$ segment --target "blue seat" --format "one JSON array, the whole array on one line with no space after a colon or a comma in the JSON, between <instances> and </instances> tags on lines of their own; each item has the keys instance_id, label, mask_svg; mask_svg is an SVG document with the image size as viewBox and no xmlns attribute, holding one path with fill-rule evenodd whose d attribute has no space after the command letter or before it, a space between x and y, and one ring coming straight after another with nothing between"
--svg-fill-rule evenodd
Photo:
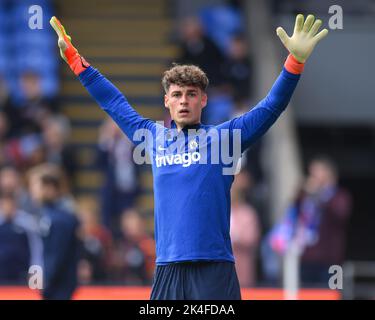
<instances>
[{"instance_id":1,"label":"blue seat","mask_svg":"<svg viewBox=\"0 0 375 320\"><path fill-rule=\"evenodd\" d=\"M47 50L51 50L52 48L56 46L56 39L52 37L52 35L48 33L44 33L37 30L32 30L27 32L16 32L13 37L11 41L12 47L16 49L22 49L22 47L41 47Z\"/></svg>"},{"instance_id":2,"label":"blue seat","mask_svg":"<svg viewBox=\"0 0 375 320\"><path fill-rule=\"evenodd\" d=\"M24 52L18 52L15 56L16 61L20 69L24 68L45 69L52 70L56 69L58 65L58 61L55 56L54 52L46 51L40 48L28 48L26 47Z\"/></svg>"},{"instance_id":3,"label":"blue seat","mask_svg":"<svg viewBox=\"0 0 375 320\"><path fill-rule=\"evenodd\" d=\"M49 22L49 17L53 15L53 11L49 5L44 5L43 2L45 1L36 0L30 2L26 0L27 4L20 4L13 7L10 14L12 18L12 26L13 30L20 31L28 29L28 30L32 30L29 27L29 21L33 16L34 12L29 12L30 7L33 5L39 5L42 9L43 29L40 30L50 29Z\"/></svg>"},{"instance_id":4,"label":"blue seat","mask_svg":"<svg viewBox=\"0 0 375 320\"><path fill-rule=\"evenodd\" d=\"M226 5L221 5L219 6L209 6L202 9L199 14L204 29L206 33L219 47L224 53L228 53L231 38L236 34L243 32L244 24L243 17L240 11L230 6Z\"/></svg>"},{"instance_id":5,"label":"blue seat","mask_svg":"<svg viewBox=\"0 0 375 320\"><path fill-rule=\"evenodd\" d=\"M11 5L6 12L4 2L0 0L0 27L4 25L0 30L0 72L4 72L6 78L13 96L16 100L20 98L19 77L23 72L33 70L41 76L43 95L51 97L57 94L59 86L58 75L58 66L59 58L57 52L55 35L49 24L49 17L53 15L53 0L12 0ZM43 29L30 29L29 22L33 12L29 13L29 8L33 5L40 5L43 11ZM8 63L11 56L12 63ZM8 32L1 32L6 30Z\"/></svg>"}]
</instances>

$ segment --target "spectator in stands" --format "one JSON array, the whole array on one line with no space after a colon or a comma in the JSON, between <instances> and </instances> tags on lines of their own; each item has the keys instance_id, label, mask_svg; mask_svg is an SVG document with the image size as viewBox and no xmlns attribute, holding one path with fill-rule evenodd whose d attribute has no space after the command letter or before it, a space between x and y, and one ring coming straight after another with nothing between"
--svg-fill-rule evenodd
<instances>
[{"instance_id":1,"label":"spectator in stands","mask_svg":"<svg viewBox=\"0 0 375 320\"><path fill-rule=\"evenodd\" d=\"M180 55L177 59L177 62L183 64L193 64L198 66L205 71L210 81L211 86L216 86L223 83L223 75L221 74L219 66L223 63L224 57L220 50L204 33L200 20L195 17L187 17L182 23L180 29L181 42L180 43Z\"/></svg>"},{"instance_id":2,"label":"spectator in stands","mask_svg":"<svg viewBox=\"0 0 375 320\"><path fill-rule=\"evenodd\" d=\"M76 156L74 150L67 143L70 133L70 125L68 119L61 115L50 116L43 122L42 131L43 129L42 135L46 154L45 155L46 161L61 166L68 177L70 184L74 182L74 177L77 169L77 165Z\"/></svg>"},{"instance_id":3,"label":"spectator in stands","mask_svg":"<svg viewBox=\"0 0 375 320\"><path fill-rule=\"evenodd\" d=\"M43 242L43 248L44 278L43 282L44 286L42 293L43 298L48 300L53 299L70 299L75 291L77 284L77 271L79 242L78 237L78 231L79 223L74 213L67 210L65 206L61 205L61 200L63 185L63 179L58 169L53 171L48 167L41 165L32 169L30 173L30 192L33 200L40 210L40 230Z\"/></svg>"},{"instance_id":4,"label":"spectator in stands","mask_svg":"<svg viewBox=\"0 0 375 320\"><path fill-rule=\"evenodd\" d=\"M53 105L43 95L41 83L41 79L38 73L31 71L26 71L20 77L20 87L23 97L19 105L15 106L18 112L16 125L18 126L20 132L24 134L29 133L41 132L42 123L53 110Z\"/></svg>"},{"instance_id":5,"label":"spectator in stands","mask_svg":"<svg viewBox=\"0 0 375 320\"><path fill-rule=\"evenodd\" d=\"M103 124L100 129L99 135L98 152L98 159L99 167L103 170L105 177L101 192L101 209L104 225L113 232L115 236L119 235L118 218L122 211L133 206L139 189L138 180L138 169L133 160L133 152L134 146L124 135L116 124L109 118Z\"/></svg>"},{"instance_id":6,"label":"spectator in stands","mask_svg":"<svg viewBox=\"0 0 375 320\"><path fill-rule=\"evenodd\" d=\"M264 178L264 175L262 161L262 151L263 139L262 137L257 141L247 150L243 153L242 158L242 166L244 170L244 174L248 176L247 180L249 185L248 190L246 194L246 200L253 205L258 214L262 231L269 230L270 224L268 213L268 202L269 192L267 184Z\"/></svg>"},{"instance_id":7,"label":"spectator in stands","mask_svg":"<svg viewBox=\"0 0 375 320\"><path fill-rule=\"evenodd\" d=\"M35 219L29 214L19 209L17 203L17 198L15 194L1 189L0 194L0 282L6 282L12 284L26 284L28 276L28 270L30 265L42 265L42 245L41 240L38 234L37 223Z\"/></svg>"},{"instance_id":8,"label":"spectator in stands","mask_svg":"<svg viewBox=\"0 0 375 320\"><path fill-rule=\"evenodd\" d=\"M111 234L104 226L100 224L100 218L96 202L90 198L81 198L77 205L78 213L81 223L81 227L80 231L82 242L82 246L80 254L79 271L79 279L81 283L95 283L104 281L111 277L112 271L111 272L112 262L113 242Z\"/></svg>"},{"instance_id":9,"label":"spectator in stands","mask_svg":"<svg viewBox=\"0 0 375 320\"><path fill-rule=\"evenodd\" d=\"M18 225L14 220L16 213L16 203L13 194L0 191L0 282L19 283L25 284L27 279L30 257L31 256L26 230Z\"/></svg>"},{"instance_id":10,"label":"spectator in stands","mask_svg":"<svg viewBox=\"0 0 375 320\"><path fill-rule=\"evenodd\" d=\"M3 128L4 132L2 132L4 138L8 139L11 137L15 137L19 134L17 130L19 125L17 123L13 123L13 121L17 121L18 114L17 110L11 101L10 93L8 89L8 85L7 84L6 79L0 76L0 109L1 117L6 124L6 128Z\"/></svg>"},{"instance_id":11,"label":"spectator in stands","mask_svg":"<svg viewBox=\"0 0 375 320\"><path fill-rule=\"evenodd\" d=\"M49 174L53 176L58 176L60 180L60 189L58 203L60 207L69 212L76 212L76 204L74 198L70 192L69 185L66 175L64 171L61 167L55 164L46 162L32 168L26 172L25 177L30 191L31 179L31 174L35 171L32 169L37 168L36 171L41 171L45 173L45 174ZM29 194L29 206L33 207L35 204L30 197L30 192Z\"/></svg>"},{"instance_id":12,"label":"spectator in stands","mask_svg":"<svg viewBox=\"0 0 375 320\"><path fill-rule=\"evenodd\" d=\"M236 260L236 268L239 281L241 287L253 287L256 283L257 250L260 236L260 226L256 210L245 201L245 196L246 190L249 185L248 176L244 170L236 176L232 186L231 195L232 200L231 209L231 227L230 234L232 241L233 252Z\"/></svg>"},{"instance_id":13,"label":"spectator in stands","mask_svg":"<svg viewBox=\"0 0 375 320\"><path fill-rule=\"evenodd\" d=\"M45 155L40 134L41 126L46 116L51 111L47 111L46 103L43 98L40 86L40 80L37 74L26 72L22 78L21 85L22 92L24 92L25 98L20 105L14 104L15 99L10 99L7 95L6 89L0 89L2 98L0 97L2 113L1 117L6 124L5 136L0 136L0 147L2 151L2 159L4 163L11 163L20 170L25 171L32 167L45 161Z\"/></svg>"},{"instance_id":14,"label":"spectator in stands","mask_svg":"<svg viewBox=\"0 0 375 320\"><path fill-rule=\"evenodd\" d=\"M253 70L246 41L243 35L238 34L231 38L227 58L222 68L222 73L225 75L226 79L230 86L234 99L238 105L243 105L248 110L252 93L252 70Z\"/></svg>"},{"instance_id":15,"label":"spectator in stands","mask_svg":"<svg viewBox=\"0 0 375 320\"><path fill-rule=\"evenodd\" d=\"M121 224L122 238L117 242L116 259L119 280L121 280L130 285L150 285L152 281L155 257L155 244L153 238L147 234L145 227L145 222L138 212L134 209L131 208L124 211L121 216Z\"/></svg>"},{"instance_id":16,"label":"spectator in stands","mask_svg":"<svg viewBox=\"0 0 375 320\"><path fill-rule=\"evenodd\" d=\"M42 142L41 136L35 133L31 133L22 136L18 138L13 138L7 141L5 148L5 153L9 163L13 165L19 170L23 172L27 171L30 168L43 162L45 158L45 154Z\"/></svg>"},{"instance_id":17,"label":"spectator in stands","mask_svg":"<svg viewBox=\"0 0 375 320\"><path fill-rule=\"evenodd\" d=\"M30 209L29 204L29 196L24 184L23 178L20 172L13 166L8 165L1 168L0 173L0 189L1 191L13 194L16 198L17 203L19 208L23 210L32 213L28 210Z\"/></svg>"},{"instance_id":18,"label":"spectator in stands","mask_svg":"<svg viewBox=\"0 0 375 320\"><path fill-rule=\"evenodd\" d=\"M351 210L351 197L347 191L338 186L338 174L336 166L330 159L324 156L313 158L309 165L309 174L282 221L274 228L269 239L272 249L282 256L290 245L292 241L296 243L301 255L301 276L302 284L309 285L315 285L319 284L328 285L329 275L328 270L331 265L342 265L345 259L346 229Z\"/></svg>"}]
</instances>

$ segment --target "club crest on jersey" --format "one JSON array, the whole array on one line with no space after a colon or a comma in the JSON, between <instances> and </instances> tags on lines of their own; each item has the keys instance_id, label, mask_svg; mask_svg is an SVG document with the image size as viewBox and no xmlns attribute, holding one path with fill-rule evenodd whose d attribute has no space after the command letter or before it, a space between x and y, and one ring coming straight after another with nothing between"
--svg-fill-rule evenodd
<instances>
[{"instance_id":1,"label":"club crest on jersey","mask_svg":"<svg viewBox=\"0 0 375 320\"><path fill-rule=\"evenodd\" d=\"M198 142L195 140L193 140L189 142L189 149L192 150L196 150L198 147Z\"/></svg>"}]
</instances>

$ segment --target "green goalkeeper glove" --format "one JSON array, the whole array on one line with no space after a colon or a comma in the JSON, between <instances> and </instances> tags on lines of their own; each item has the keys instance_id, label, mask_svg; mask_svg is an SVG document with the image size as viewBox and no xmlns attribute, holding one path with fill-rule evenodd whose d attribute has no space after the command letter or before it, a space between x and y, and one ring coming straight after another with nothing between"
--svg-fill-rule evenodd
<instances>
[{"instance_id":1,"label":"green goalkeeper glove","mask_svg":"<svg viewBox=\"0 0 375 320\"><path fill-rule=\"evenodd\" d=\"M87 68L90 66L83 57L79 54L77 49L72 45L71 41L71 37L66 33L65 29L58 19L54 16L50 19L50 23L56 32L58 36L58 45L60 49L60 54L63 59L67 62L71 69L77 76Z\"/></svg>"},{"instance_id":2,"label":"green goalkeeper glove","mask_svg":"<svg viewBox=\"0 0 375 320\"><path fill-rule=\"evenodd\" d=\"M312 52L316 44L328 34L328 30L324 29L318 33L317 33L322 23L321 19L316 21L314 15L308 15L305 22L303 14L298 14L296 18L293 36L290 38L282 27L277 27L276 32L279 37L281 41L287 49L294 57L297 61L304 64Z\"/></svg>"}]
</instances>

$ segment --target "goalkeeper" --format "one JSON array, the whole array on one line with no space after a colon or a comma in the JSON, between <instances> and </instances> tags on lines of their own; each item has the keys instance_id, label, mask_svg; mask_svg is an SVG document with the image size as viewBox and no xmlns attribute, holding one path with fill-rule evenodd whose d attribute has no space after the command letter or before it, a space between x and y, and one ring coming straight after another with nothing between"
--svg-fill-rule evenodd
<instances>
[{"instance_id":1,"label":"goalkeeper","mask_svg":"<svg viewBox=\"0 0 375 320\"><path fill-rule=\"evenodd\" d=\"M58 35L58 43L62 57L99 105L107 112L129 138L137 145L144 142L135 138L138 129L146 130L152 134L148 136L146 147L151 159L154 179L154 201L155 213L156 267L151 295L151 299L242 299L235 269L229 233L230 227L230 188L235 176L222 174L224 163L215 164L198 162L200 155L199 135L203 132L209 133L226 131L231 136L236 128L241 131L240 143L242 152L267 131L287 106L298 82L306 61L319 41L327 35L327 29L318 32L322 22L309 15L305 20L303 15L297 15L293 34L290 38L281 27L277 28L277 35L290 53L279 76L267 96L248 112L241 116L216 126L201 125L201 113L207 102L206 90L208 85L208 80L204 72L197 66L181 65L174 66L165 72L162 81L165 92L164 103L169 110L172 120L170 129L140 116L130 105L118 89L86 61L72 44L61 23L53 16L50 22ZM168 148L178 137L183 139L183 148L172 152ZM180 162L187 155L191 155L189 164ZM195 129L196 136L191 137L189 129ZM173 136L171 131L179 133Z\"/></svg>"}]
</instances>

